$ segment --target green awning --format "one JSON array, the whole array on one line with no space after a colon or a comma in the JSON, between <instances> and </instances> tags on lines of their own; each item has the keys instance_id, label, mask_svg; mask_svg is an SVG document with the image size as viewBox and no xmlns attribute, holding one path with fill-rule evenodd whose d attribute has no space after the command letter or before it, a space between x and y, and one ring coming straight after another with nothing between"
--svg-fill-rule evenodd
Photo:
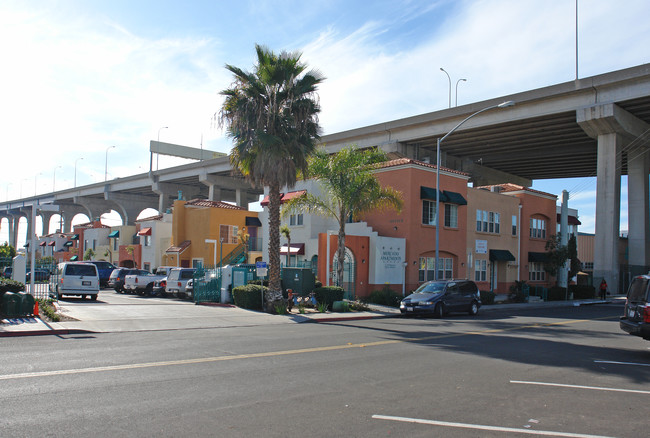
<instances>
[{"instance_id":1,"label":"green awning","mask_svg":"<svg viewBox=\"0 0 650 438\"><path fill-rule=\"evenodd\" d=\"M71 240L79 240L79 234L74 234L71 238Z\"/></svg>"},{"instance_id":2,"label":"green awning","mask_svg":"<svg viewBox=\"0 0 650 438\"><path fill-rule=\"evenodd\" d=\"M448 191L444 191L443 193L444 193L446 199L445 203L451 203L459 205L467 205L467 201L465 199L460 193Z\"/></svg>"},{"instance_id":3,"label":"green awning","mask_svg":"<svg viewBox=\"0 0 650 438\"><path fill-rule=\"evenodd\" d=\"M498 250L490 249L489 252L489 257L490 261L513 261L517 260L515 258L509 250Z\"/></svg>"},{"instance_id":4,"label":"green awning","mask_svg":"<svg viewBox=\"0 0 650 438\"><path fill-rule=\"evenodd\" d=\"M70 259L70 261L76 261L78 260L78 256L76 254L74 257L73 255Z\"/></svg>"},{"instance_id":5,"label":"green awning","mask_svg":"<svg viewBox=\"0 0 650 438\"><path fill-rule=\"evenodd\" d=\"M66 247L71 247L73 246L73 242L72 241L69 241L65 242L63 246Z\"/></svg>"},{"instance_id":6,"label":"green awning","mask_svg":"<svg viewBox=\"0 0 650 438\"><path fill-rule=\"evenodd\" d=\"M437 189L428 187L422 186L421 186L420 191L420 199L436 200L436 190ZM438 190L439 194L439 201L441 202L445 202L445 196L443 192Z\"/></svg>"},{"instance_id":7,"label":"green awning","mask_svg":"<svg viewBox=\"0 0 650 438\"><path fill-rule=\"evenodd\" d=\"M547 255L546 253L534 252L529 252L528 255L528 262L546 263L548 260Z\"/></svg>"},{"instance_id":8,"label":"green awning","mask_svg":"<svg viewBox=\"0 0 650 438\"><path fill-rule=\"evenodd\" d=\"M116 231L112 231L108 236L110 238L119 238L119 230L114 230Z\"/></svg>"}]
</instances>

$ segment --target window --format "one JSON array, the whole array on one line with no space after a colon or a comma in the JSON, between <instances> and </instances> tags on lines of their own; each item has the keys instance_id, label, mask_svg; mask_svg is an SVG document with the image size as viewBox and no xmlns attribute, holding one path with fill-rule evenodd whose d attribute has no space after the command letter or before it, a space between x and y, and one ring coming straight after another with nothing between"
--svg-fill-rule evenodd
<instances>
[{"instance_id":1,"label":"window","mask_svg":"<svg viewBox=\"0 0 650 438\"><path fill-rule=\"evenodd\" d=\"M486 281L487 277L487 260L475 260L475 281L479 282L484 281Z\"/></svg>"},{"instance_id":2,"label":"window","mask_svg":"<svg viewBox=\"0 0 650 438\"><path fill-rule=\"evenodd\" d=\"M458 206L454 204L445 204L445 224L444 222L445 227L456 228L458 227Z\"/></svg>"},{"instance_id":3,"label":"window","mask_svg":"<svg viewBox=\"0 0 650 438\"><path fill-rule=\"evenodd\" d=\"M545 272L543 268L543 263L535 262L529 262L529 281L545 281Z\"/></svg>"},{"instance_id":4,"label":"window","mask_svg":"<svg viewBox=\"0 0 650 438\"><path fill-rule=\"evenodd\" d=\"M433 280L435 279L435 257L420 257L419 262L419 281L421 282ZM438 279L449 279L453 278L453 258L440 258L440 268L438 274Z\"/></svg>"},{"instance_id":5,"label":"window","mask_svg":"<svg viewBox=\"0 0 650 438\"><path fill-rule=\"evenodd\" d=\"M151 268L150 263L144 263L143 266L144 270L148 271L149 272L151 271L150 266Z\"/></svg>"},{"instance_id":6,"label":"window","mask_svg":"<svg viewBox=\"0 0 650 438\"><path fill-rule=\"evenodd\" d=\"M144 238L144 246L147 247L151 246L152 238L152 236L150 235L145 235Z\"/></svg>"},{"instance_id":7,"label":"window","mask_svg":"<svg viewBox=\"0 0 650 438\"><path fill-rule=\"evenodd\" d=\"M423 200L422 223L426 225L436 225L436 205L435 201Z\"/></svg>"},{"instance_id":8,"label":"window","mask_svg":"<svg viewBox=\"0 0 650 438\"><path fill-rule=\"evenodd\" d=\"M299 214L294 214L290 215L289 225L292 226L302 226L303 224L303 214L301 213Z\"/></svg>"},{"instance_id":9,"label":"window","mask_svg":"<svg viewBox=\"0 0 650 438\"><path fill-rule=\"evenodd\" d=\"M113 251L118 251L119 247L119 238L115 238L114 240L113 238Z\"/></svg>"},{"instance_id":10,"label":"window","mask_svg":"<svg viewBox=\"0 0 650 438\"><path fill-rule=\"evenodd\" d=\"M546 239L546 222L544 219L530 218L530 238Z\"/></svg>"},{"instance_id":11,"label":"window","mask_svg":"<svg viewBox=\"0 0 650 438\"><path fill-rule=\"evenodd\" d=\"M500 234L500 213L480 210L477 210L476 219L476 231L481 232L487 232L495 234Z\"/></svg>"},{"instance_id":12,"label":"window","mask_svg":"<svg viewBox=\"0 0 650 438\"><path fill-rule=\"evenodd\" d=\"M238 243L238 239L237 235L238 231L238 227L230 225L220 225L220 239L223 239L223 243L236 244Z\"/></svg>"},{"instance_id":13,"label":"window","mask_svg":"<svg viewBox=\"0 0 650 438\"><path fill-rule=\"evenodd\" d=\"M512 215L512 235L515 236L517 235L517 217L516 215Z\"/></svg>"}]
</instances>

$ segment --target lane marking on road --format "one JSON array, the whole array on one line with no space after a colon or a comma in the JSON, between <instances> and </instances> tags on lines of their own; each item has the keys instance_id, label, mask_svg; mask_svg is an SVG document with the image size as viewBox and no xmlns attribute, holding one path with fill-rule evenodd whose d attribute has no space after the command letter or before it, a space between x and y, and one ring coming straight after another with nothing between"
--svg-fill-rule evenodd
<instances>
[{"instance_id":1,"label":"lane marking on road","mask_svg":"<svg viewBox=\"0 0 650 438\"><path fill-rule=\"evenodd\" d=\"M598 363L608 364L623 365L630 365L637 366L650 367L650 364L644 363L632 363L628 362L612 361L596 360L593 362Z\"/></svg>"},{"instance_id":2,"label":"lane marking on road","mask_svg":"<svg viewBox=\"0 0 650 438\"><path fill-rule=\"evenodd\" d=\"M447 427L504 432L545 436L569 437L580 438L614 438L614 437L586 434L581 434L564 432L526 429L504 427L473 424L441 421L393 416L377 415L373 415L372 418L377 419L420 424Z\"/></svg>"},{"instance_id":3,"label":"lane marking on road","mask_svg":"<svg viewBox=\"0 0 650 438\"><path fill-rule=\"evenodd\" d=\"M510 383L517 384L522 384L542 386L561 387L565 388L580 389L594 390L616 392L632 393L643 394L650 394L650 391L627 389L618 388L602 387L587 386L581 385L577 385L554 383L545 382L523 381L510 380Z\"/></svg>"},{"instance_id":4,"label":"lane marking on road","mask_svg":"<svg viewBox=\"0 0 650 438\"><path fill-rule=\"evenodd\" d=\"M330 351L381 346L395 344L417 342L473 335L480 335L513 331L531 328L573 324L592 321L590 320L571 320L549 323L538 323L530 325L518 326L499 329L490 329L482 331L473 331L461 333L452 333L405 339L388 340L364 343L339 345L279 351L234 355L155 362L117 365L35 372L0 375L0 380L9 380L78 374L98 372L105 372L134 369L184 365L236 360L272 357Z\"/></svg>"}]
</instances>

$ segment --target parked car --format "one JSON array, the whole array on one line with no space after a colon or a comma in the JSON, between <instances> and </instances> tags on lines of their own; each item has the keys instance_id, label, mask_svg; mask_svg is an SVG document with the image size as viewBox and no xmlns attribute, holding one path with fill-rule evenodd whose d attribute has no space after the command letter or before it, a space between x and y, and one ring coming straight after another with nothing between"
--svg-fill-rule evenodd
<instances>
[{"instance_id":1,"label":"parked car","mask_svg":"<svg viewBox=\"0 0 650 438\"><path fill-rule=\"evenodd\" d=\"M650 275L641 275L633 278L627 293L627 298L623 315L620 319L620 328L628 334L641 337L646 340L650 340Z\"/></svg>"},{"instance_id":2,"label":"parked car","mask_svg":"<svg viewBox=\"0 0 650 438\"><path fill-rule=\"evenodd\" d=\"M479 289L473 281L467 280L439 280L437 281L430 281L423 284L411 294L403 299L400 304L400 310L402 314L431 314L439 318L448 313L455 312L466 312L472 315L476 315L481 305Z\"/></svg>"},{"instance_id":3,"label":"parked car","mask_svg":"<svg viewBox=\"0 0 650 438\"><path fill-rule=\"evenodd\" d=\"M11 267L6 267L3 269L2 276L5 278L11 279L12 277L13 268Z\"/></svg>"},{"instance_id":4,"label":"parked car","mask_svg":"<svg viewBox=\"0 0 650 438\"><path fill-rule=\"evenodd\" d=\"M43 281L47 282L50 278L50 270L38 268L34 270L34 277L36 282ZM26 274L26 282L31 282L31 272L29 269Z\"/></svg>"},{"instance_id":5,"label":"parked car","mask_svg":"<svg viewBox=\"0 0 650 438\"><path fill-rule=\"evenodd\" d=\"M170 294L176 297L183 298L186 296L186 287L188 280L192 279L196 269L192 268L173 268L167 276L167 282L165 290L167 294Z\"/></svg>"},{"instance_id":6,"label":"parked car","mask_svg":"<svg viewBox=\"0 0 650 438\"><path fill-rule=\"evenodd\" d=\"M154 290L154 285L155 281L160 280L165 277L162 275L157 275L145 270L137 269L125 276L124 285L124 289L128 291L143 295L152 295Z\"/></svg>"},{"instance_id":7,"label":"parked car","mask_svg":"<svg viewBox=\"0 0 650 438\"><path fill-rule=\"evenodd\" d=\"M112 272L109 278L108 282L108 286L114 289L116 292L121 293L125 292L124 288L124 284L125 276L133 272L137 271L136 269L128 268L115 268Z\"/></svg>"},{"instance_id":8,"label":"parked car","mask_svg":"<svg viewBox=\"0 0 650 438\"><path fill-rule=\"evenodd\" d=\"M97 267L99 275L100 281L100 285L102 288L109 287L108 284L109 279L112 272L116 267L110 263L106 261L85 261L82 263L88 263L93 264Z\"/></svg>"},{"instance_id":9,"label":"parked car","mask_svg":"<svg viewBox=\"0 0 650 438\"><path fill-rule=\"evenodd\" d=\"M100 287L99 282L99 276L97 268L94 264L79 262L65 262L58 265L55 273L50 277L49 288L49 296L56 298L60 298L65 295L75 295L80 296L85 299L88 295L93 301L97 299Z\"/></svg>"}]
</instances>

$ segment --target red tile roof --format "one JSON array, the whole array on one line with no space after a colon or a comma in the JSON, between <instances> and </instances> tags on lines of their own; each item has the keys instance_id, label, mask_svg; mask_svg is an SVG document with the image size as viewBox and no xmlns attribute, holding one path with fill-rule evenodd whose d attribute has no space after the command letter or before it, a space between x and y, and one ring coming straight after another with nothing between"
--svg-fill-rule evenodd
<instances>
[{"instance_id":1,"label":"red tile roof","mask_svg":"<svg viewBox=\"0 0 650 438\"><path fill-rule=\"evenodd\" d=\"M303 195L307 193L307 191L305 190L298 190L300 191L295 191L284 193L281 194L281 203L283 203L289 200ZM265 206L268 205L269 201L269 197L267 194L261 202L261 206Z\"/></svg>"},{"instance_id":2,"label":"red tile roof","mask_svg":"<svg viewBox=\"0 0 650 438\"><path fill-rule=\"evenodd\" d=\"M400 158L376 164L376 168L384 168L400 166L410 164L436 169L436 165L413 159L407 158ZM468 173L448 168L441 166L439 170L443 170L446 172L452 173L464 176L470 176Z\"/></svg>"},{"instance_id":3,"label":"red tile roof","mask_svg":"<svg viewBox=\"0 0 650 438\"><path fill-rule=\"evenodd\" d=\"M557 198L557 195L541 191L535 190L530 188L515 184L511 183L503 183L505 184L490 185L486 186L476 187L474 188L483 189L491 189L495 187L499 187L501 193L519 191L527 191L527 192L540 194L548 196L552 196Z\"/></svg>"},{"instance_id":4,"label":"red tile roof","mask_svg":"<svg viewBox=\"0 0 650 438\"><path fill-rule=\"evenodd\" d=\"M185 203L185 206L196 206L201 207L220 208L238 210L247 210L246 208L219 201L212 201L205 199L193 199Z\"/></svg>"},{"instance_id":5,"label":"red tile roof","mask_svg":"<svg viewBox=\"0 0 650 438\"><path fill-rule=\"evenodd\" d=\"M182 253L185 250L191 245L191 240L185 240L187 241L183 241L180 245L174 246L170 246L166 251L167 253L174 252Z\"/></svg>"}]
</instances>

